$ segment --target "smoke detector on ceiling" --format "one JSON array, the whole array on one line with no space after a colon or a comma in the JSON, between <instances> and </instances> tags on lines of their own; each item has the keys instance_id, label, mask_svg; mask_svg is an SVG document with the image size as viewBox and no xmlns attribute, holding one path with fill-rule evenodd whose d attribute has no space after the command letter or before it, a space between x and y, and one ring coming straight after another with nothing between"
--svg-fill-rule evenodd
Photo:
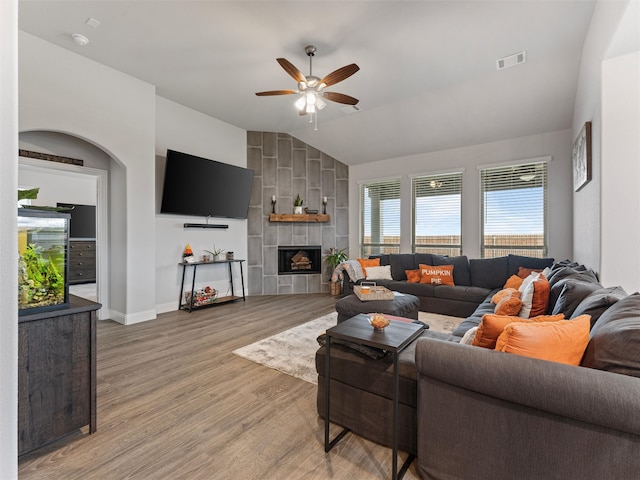
<instances>
[{"instance_id":1,"label":"smoke detector on ceiling","mask_svg":"<svg viewBox=\"0 0 640 480\"><path fill-rule=\"evenodd\" d=\"M522 51L496 60L496 64L497 70L500 70L514 66L524 63L526 60L526 51Z\"/></svg>"},{"instance_id":2,"label":"smoke detector on ceiling","mask_svg":"<svg viewBox=\"0 0 640 480\"><path fill-rule=\"evenodd\" d=\"M75 44L79 45L80 46L85 46L89 43L89 39L85 36L84 35L75 33L71 36Z\"/></svg>"}]
</instances>

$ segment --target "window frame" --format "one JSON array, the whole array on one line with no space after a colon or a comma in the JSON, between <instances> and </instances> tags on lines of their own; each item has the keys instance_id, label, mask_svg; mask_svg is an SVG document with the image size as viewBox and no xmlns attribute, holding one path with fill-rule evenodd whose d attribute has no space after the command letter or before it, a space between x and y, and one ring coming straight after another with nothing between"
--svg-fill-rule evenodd
<instances>
[{"instance_id":1,"label":"window frame","mask_svg":"<svg viewBox=\"0 0 640 480\"><path fill-rule=\"evenodd\" d=\"M412 207L411 230L411 248L413 253L429 253L452 256L459 256L463 254L462 217L463 193L464 169L451 169L453 170L440 171L411 175L411 197ZM416 243L417 235L417 219L418 211L416 199L416 190L421 187L417 182L422 182L426 183L446 181L448 179L457 182L457 188L445 190L441 195L450 194L459 195L458 226L459 228L458 243L420 244ZM432 185L429 185L433 188L440 188Z\"/></svg>"},{"instance_id":2,"label":"window frame","mask_svg":"<svg viewBox=\"0 0 640 480\"><path fill-rule=\"evenodd\" d=\"M365 258L371 255L377 255L385 253L399 253L401 246L402 228L400 215L402 204L401 177L389 177L391 178L374 179L358 182L359 188L359 228L360 256ZM398 208L396 214L398 229L398 243L372 242L365 242L365 233L366 229L365 220L365 189L377 186L384 188L394 189L397 190ZM379 218L380 228L383 228L382 218ZM369 229L372 230L372 225L369 225ZM378 232L380 236L382 232Z\"/></svg>"},{"instance_id":3,"label":"window frame","mask_svg":"<svg viewBox=\"0 0 640 480\"><path fill-rule=\"evenodd\" d=\"M479 191L480 199L480 250L481 258L493 258L509 254L522 255L544 258L548 256L548 229L549 213L548 209L549 181L548 165L551 160L551 156L546 156L517 161L478 166L480 187ZM542 198L542 224L541 245L501 244L487 244L485 232L487 225L486 211L487 205L485 193L487 192L486 181L486 172L493 170L500 175L504 175L509 168L519 177L514 179L517 184L526 185L526 181L521 177L529 171L540 172L540 167L543 171L542 177L536 180L543 189ZM492 191L516 190L517 188L496 189ZM518 233L511 235L521 237L527 234ZM504 181L497 176L496 181ZM488 256L489 250L493 253ZM529 236L538 235L533 233Z\"/></svg>"}]
</instances>

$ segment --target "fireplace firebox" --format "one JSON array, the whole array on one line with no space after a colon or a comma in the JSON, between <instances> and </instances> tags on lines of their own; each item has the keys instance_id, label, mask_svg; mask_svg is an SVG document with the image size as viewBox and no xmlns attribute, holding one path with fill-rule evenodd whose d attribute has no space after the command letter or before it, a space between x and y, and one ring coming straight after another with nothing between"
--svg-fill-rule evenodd
<instances>
[{"instance_id":1,"label":"fireplace firebox","mask_svg":"<svg viewBox=\"0 0 640 480\"><path fill-rule=\"evenodd\" d=\"M321 273L321 246L278 246L278 275L299 274L317 274Z\"/></svg>"}]
</instances>

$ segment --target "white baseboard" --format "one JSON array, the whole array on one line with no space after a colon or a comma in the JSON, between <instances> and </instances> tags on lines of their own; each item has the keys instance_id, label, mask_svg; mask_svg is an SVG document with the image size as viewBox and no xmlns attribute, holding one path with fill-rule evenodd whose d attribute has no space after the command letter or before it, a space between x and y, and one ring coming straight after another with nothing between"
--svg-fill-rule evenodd
<instances>
[{"instance_id":1,"label":"white baseboard","mask_svg":"<svg viewBox=\"0 0 640 480\"><path fill-rule=\"evenodd\" d=\"M115 310L111 310L111 314L109 318L114 321L121 324L126 325L130 325L156 319L157 317L155 309L142 312L138 312L133 314L124 314Z\"/></svg>"}]
</instances>

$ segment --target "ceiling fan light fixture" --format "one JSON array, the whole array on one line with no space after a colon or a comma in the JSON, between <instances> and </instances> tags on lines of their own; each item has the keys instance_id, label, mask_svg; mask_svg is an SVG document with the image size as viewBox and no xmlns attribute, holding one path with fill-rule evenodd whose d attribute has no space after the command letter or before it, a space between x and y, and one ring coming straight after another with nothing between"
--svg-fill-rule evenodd
<instances>
[{"instance_id":1,"label":"ceiling fan light fixture","mask_svg":"<svg viewBox=\"0 0 640 480\"><path fill-rule=\"evenodd\" d=\"M316 51L316 47L312 45L305 46L305 52L309 58L309 75L305 76L302 72L287 60L283 58L276 59L282 68L297 82L298 90L276 90L260 92L256 92L257 96L301 94L294 104L301 116L310 114L310 122L315 124L314 130L317 130L317 112L326 107L325 99L332 102L354 106L358 103L358 99L336 92L322 92L325 87L334 85L348 78L359 70L358 66L354 63L336 70L321 78L314 76L312 68L312 59Z\"/></svg>"}]
</instances>

